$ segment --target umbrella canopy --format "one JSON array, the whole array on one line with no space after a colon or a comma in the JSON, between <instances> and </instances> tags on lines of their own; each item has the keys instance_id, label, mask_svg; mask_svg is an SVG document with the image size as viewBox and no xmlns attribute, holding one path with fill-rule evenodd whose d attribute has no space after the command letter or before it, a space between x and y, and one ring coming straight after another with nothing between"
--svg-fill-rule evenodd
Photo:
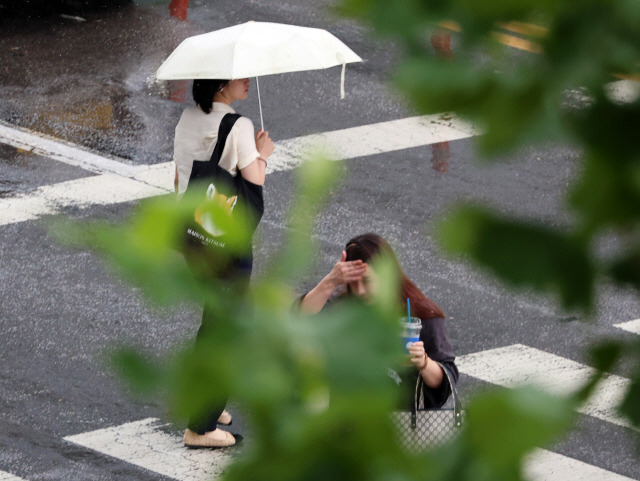
<instances>
[{"instance_id":1,"label":"umbrella canopy","mask_svg":"<svg viewBox=\"0 0 640 481\"><path fill-rule=\"evenodd\" d=\"M185 39L166 60L157 71L157 78L163 80L192 79L235 79L298 71L322 69L353 62L362 62L361 58L337 38L325 30L284 24L261 22L248 22L242 24Z\"/></svg>"}]
</instances>

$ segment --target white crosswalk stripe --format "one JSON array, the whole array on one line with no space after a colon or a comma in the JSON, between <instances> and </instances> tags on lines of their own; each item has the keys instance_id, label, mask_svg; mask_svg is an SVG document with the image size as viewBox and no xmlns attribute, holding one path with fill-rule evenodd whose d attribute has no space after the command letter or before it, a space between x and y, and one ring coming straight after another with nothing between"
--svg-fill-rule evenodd
<instances>
[{"instance_id":1,"label":"white crosswalk stripe","mask_svg":"<svg viewBox=\"0 0 640 481\"><path fill-rule=\"evenodd\" d=\"M137 200L151 196L165 194L166 190L132 179L112 174L99 175L40 187L35 194L5 198L0 201L0 225L4 225L38 218L40 216L57 213L60 208L68 206L78 206L103 205Z\"/></svg>"},{"instance_id":2,"label":"white crosswalk stripe","mask_svg":"<svg viewBox=\"0 0 640 481\"><path fill-rule=\"evenodd\" d=\"M231 454L227 451L192 451L184 448L180 436L163 431L159 420L151 418L114 427L67 437L66 440L99 452L179 480L203 480L219 476L231 460ZM576 362L523 345L517 345L461 356L457 361L460 371L468 375L499 385L510 387L525 383L532 383L557 394L566 394L582 385L594 371L589 367ZM537 448L525 461L525 471L531 481L564 481L568 479L582 481L632 481L629 478L563 455ZM630 382L618 376L607 375L591 403L582 408L581 412L618 425L628 425L614 413L613 408Z\"/></svg>"},{"instance_id":3,"label":"white crosswalk stripe","mask_svg":"<svg viewBox=\"0 0 640 481\"><path fill-rule=\"evenodd\" d=\"M43 215L52 214L67 206L119 203L167 193L173 190L174 167L171 162L148 166L133 166L108 158L101 157L72 144L61 142L57 143L52 139L24 129L16 129L0 123L0 141L19 148L31 150L35 153L68 163L102 175L41 187L35 193L0 199L0 226L35 219ZM413 117L295 138L278 142L276 150L269 160L267 174L293 169L301 163L309 149L321 148L335 160L344 160L464 138L476 135L477 131L469 124L450 116L442 115Z\"/></svg>"},{"instance_id":4,"label":"white crosswalk stripe","mask_svg":"<svg viewBox=\"0 0 640 481\"><path fill-rule=\"evenodd\" d=\"M225 468L233 459L229 451L200 450L196 451L185 448L180 437L161 431L162 425L158 419L150 418L135 422L67 437L66 440L93 450L175 479L184 481L188 480L197 481L213 480L220 476ZM525 471L531 481L565 481L569 478L573 481L632 481L631 479L575 459L542 449L536 449L525 461Z\"/></svg>"},{"instance_id":5,"label":"white crosswalk stripe","mask_svg":"<svg viewBox=\"0 0 640 481\"><path fill-rule=\"evenodd\" d=\"M25 481L24 479L2 471L0 471L0 481Z\"/></svg>"},{"instance_id":6,"label":"white crosswalk stripe","mask_svg":"<svg viewBox=\"0 0 640 481\"><path fill-rule=\"evenodd\" d=\"M218 478L231 459L231 455L228 450L192 450L183 446L182 440L179 436L170 434L162 430L163 426L159 420L154 418L149 418L138 421L82 434L66 437L66 440L166 476L183 481L208 481Z\"/></svg>"},{"instance_id":7,"label":"white crosswalk stripe","mask_svg":"<svg viewBox=\"0 0 640 481\"><path fill-rule=\"evenodd\" d=\"M278 142L275 152L269 159L268 173L289 170L301 164L305 152L316 147L324 150L333 160L344 160L390 152L443 142L466 138L479 134L478 130L468 123L446 114L431 115L406 118L300 137Z\"/></svg>"},{"instance_id":8,"label":"white crosswalk stripe","mask_svg":"<svg viewBox=\"0 0 640 481\"><path fill-rule=\"evenodd\" d=\"M5 122L0 121L0 142L16 148L72 165L77 166L89 171L99 173L112 173L125 176L131 176L135 174L137 167L129 165L121 159L108 158L97 154L77 145L50 136L26 129L14 126Z\"/></svg>"},{"instance_id":9,"label":"white crosswalk stripe","mask_svg":"<svg viewBox=\"0 0 640 481\"><path fill-rule=\"evenodd\" d=\"M525 460L525 467L524 472L526 477L532 481L633 481L632 479L577 460L569 457L565 456L547 450L537 449Z\"/></svg>"},{"instance_id":10,"label":"white crosswalk stripe","mask_svg":"<svg viewBox=\"0 0 640 481\"><path fill-rule=\"evenodd\" d=\"M123 159L98 155L79 146L0 122L0 142L82 168L97 175L41 187L33 193L0 199L0 226L35 219L44 215L53 214L68 206L104 205L132 201L172 192L173 166L171 162L154 165L132 166ZM336 160L346 160L470 137L479 134L472 126L452 117L436 115L402 119L280 141L268 165L268 174L293 169L301 163L305 152L314 147L321 148ZM206 480L218 478L232 459L232 451L190 450L184 447L180 436L170 432L158 419L150 418L108 428L67 437L67 441L177 480ZM530 382L559 395L575 391L595 370L577 362L527 346L518 344L462 356L457 361L461 372L493 384L509 387ZM532 481L563 481L567 479L586 481L625 481L631 479L584 462L539 448L528 459L525 472ZM613 424L628 427L628 423L616 414L615 409L629 385L629 379L607 374L590 402L581 408L580 412ZM631 333L640 334L640 319L614 325ZM25 481L17 476L0 471L0 481Z\"/></svg>"},{"instance_id":11,"label":"white crosswalk stripe","mask_svg":"<svg viewBox=\"0 0 640 481\"><path fill-rule=\"evenodd\" d=\"M631 333L638 334L640 335L640 319L635 319L637 320L634 320L622 323L616 324L613 326L626 331L627 331Z\"/></svg>"},{"instance_id":12,"label":"white crosswalk stripe","mask_svg":"<svg viewBox=\"0 0 640 481\"><path fill-rule=\"evenodd\" d=\"M527 346L517 344L509 346L462 356L456 360L460 372L491 383L507 387L513 387L524 384L533 384L554 394L566 395L577 390L595 373L594 369L574 361ZM580 412L620 426L631 427L629 423L615 412L630 384L629 379L606 373L589 402L580 408Z\"/></svg>"}]
</instances>

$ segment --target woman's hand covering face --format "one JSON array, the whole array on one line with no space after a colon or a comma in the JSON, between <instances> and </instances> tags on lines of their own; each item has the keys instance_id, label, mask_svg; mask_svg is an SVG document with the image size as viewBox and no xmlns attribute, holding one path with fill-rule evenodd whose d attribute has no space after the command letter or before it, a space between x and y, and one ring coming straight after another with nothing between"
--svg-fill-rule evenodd
<instances>
[{"instance_id":1,"label":"woman's hand covering face","mask_svg":"<svg viewBox=\"0 0 640 481\"><path fill-rule=\"evenodd\" d=\"M361 280L367 270L367 264L360 260L350 261L346 261L346 251L343 250L341 258L334 266L329 275L329 277L335 287L347 284L351 282L356 282Z\"/></svg>"}]
</instances>

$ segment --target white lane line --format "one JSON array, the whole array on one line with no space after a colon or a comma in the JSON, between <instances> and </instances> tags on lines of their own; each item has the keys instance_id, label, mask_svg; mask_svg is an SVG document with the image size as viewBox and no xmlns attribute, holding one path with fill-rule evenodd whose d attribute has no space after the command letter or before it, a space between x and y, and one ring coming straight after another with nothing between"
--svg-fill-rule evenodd
<instances>
[{"instance_id":1,"label":"white lane line","mask_svg":"<svg viewBox=\"0 0 640 481\"><path fill-rule=\"evenodd\" d=\"M372 124L289 139L278 143L276 149L269 160L268 173L293 169L302 162L305 152L316 147L322 149L333 159L338 161L373 155L422 146L440 142L456 140L478 135L479 131L470 124L447 114L419 116Z\"/></svg>"},{"instance_id":2,"label":"white lane line","mask_svg":"<svg viewBox=\"0 0 640 481\"><path fill-rule=\"evenodd\" d=\"M616 324L613 326L618 328L635 334L639 334L640 336L640 319L635 319L637 320L634 320L622 323Z\"/></svg>"},{"instance_id":3,"label":"white lane line","mask_svg":"<svg viewBox=\"0 0 640 481\"><path fill-rule=\"evenodd\" d=\"M495 384L507 387L513 387L524 384L533 384L556 395L567 395L577 390L595 373L594 369L574 361L527 346L518 344L462 356L455 361L461 372L479 379ZM627 421L615 412L630 384L629 379L606 373L588 403L579 408L579 412L625 427L633 428Z\"/></svg>"},{"instance_id":4,"label":"white lane line","mask_svg":"<svg viewBox=\"0 0 640 481\"><path fill-rule=\"evenodd\" d=\"M44 215L55 214L62 208L66 206L78 206L103 205L136 200L166 193L167 191L143 182L113 174L105 174L41 187L33 194L0 199L0 225L4 225L34 219Z\"/></svg>"},{"instance_id":5,"label":"white lane line","mask_svg":"<svg viewBox=\"0 0 640 481\"><path fill-rule=\"evenodd\" d=\"M67 143L60 143L24 129L15 129L0 123L0 141L103 174L95 180L79 179L43 188L31 194L0 199L0 225L35 219L42 215L53 213L62 207L76 204L76 199L81 199L80 205L102 204L124 202L173 191L174 168L172 162L135 167L102 157ZM335 160L344 160L473 136L478 133L471 125L445 114L413 117L295 138L278 142L276 151L270 158L267 173L290 170L300 165L309 149L321 148ZM104 192L114 192L107 202ZM87 186L100 185L98 191ZM126 180L134 181L142 185L136 186Z\"/></svg>"},{"instance_id":6,"label":"white lane line","mask_svg":"<svg viewBox=\"0 0 640 481\"><path fill-rule=\"evenodd\" d=\"M269 158L267 174L294 169L304 161L306 154L317 148L334 161L341 161L427 145L440 142L457 140L477 135L478 131L470 124L446 114L414 117L327 132L278 141L274 152ZM150 166L143 172L136 173L136 178L157 186L169 187L169 180L173 180L173 163L169 162Z\"/></svg>"},{"instance_id":7,"label":"white lane line","mask_svg":"<svg viewBox=\"0 0 640 481\"><path fill-rule=\"evenodd\" d=\"M65 440L91 449L174 479L186 481L209 481L219 478L225 468L231 460L230 450L193 450L185 448L180 437L162 431L163 424L155 417L142 420L113 427L66 437Z\"/></svg>"},{"instance_id":8,"label":"white lane line","mask_svg":"<svg viewBox=\"0 0 640 481\"><path fill-rule=\"evenodd\" d=\"M113 427L67 437L65 440L140 467L178 480L209 481L219 478L232 459L232 454L228 451L190 450L184 447L179 436L169 434L161 430L162 425L158 419L150 418ZM535 449L525 460L524 470L527 478L532 481L565 481L569 479L573 481L633 481L631 479L581 461L542 449Z\"/></svg>"},{"instance_id":9,"label":"white lane line","mask_svg":"<svg viewBox=\"0 0 640 481\"><path fill-rule=\"evenodd\" d=\"M18 477L6 472L0 471L0 481L26 481L22 478Z\"/></svg>"},{"instance_id":10,"label":"white lane line","mask_svg":"<svg viewBox=\"0 0 640 481\"><path fill-rule=\"evenodd\" d=\"M635 481L632 479L607 470L549 451L540 449L536 449L533 453L529 455L525 461L524 470L525 478L534 481Z\"/></svg>"},{"instance_id":11,"label":"white lane line","mask_svg":"<svg viewBox=\"0 0 640 481\"><path fill-rule=\"evenodd\" d=\"M118 160L105 157L94 153L81 146L56 138L27 129L14 126L5 122L0 121L0 142L10 145L17 148L72 165L77 166L89 171L97 173L113 173L125 176L133 176L137 171L137 166L127 165L122 158Z\"/></svg>"}]
</instances>

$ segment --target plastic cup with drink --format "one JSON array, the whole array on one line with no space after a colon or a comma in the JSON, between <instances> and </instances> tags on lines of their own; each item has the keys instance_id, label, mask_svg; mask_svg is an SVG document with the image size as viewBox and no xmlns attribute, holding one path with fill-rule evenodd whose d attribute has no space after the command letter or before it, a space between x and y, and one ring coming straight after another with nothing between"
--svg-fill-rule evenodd
<instances>
[{"instance_id":1,"label":"plastic cup with drink","mask_svg":"<svg viewBox=\"0 0 640 481\"><path fill-rule=\"evenodd\" d=\"M422 324L420 319L416 317L400 317L401 329L401 335L403 348L405 353L408 353L408 348L415 342L419 342L420 333L422 328Z\"/></svg>"}]
</instances>

